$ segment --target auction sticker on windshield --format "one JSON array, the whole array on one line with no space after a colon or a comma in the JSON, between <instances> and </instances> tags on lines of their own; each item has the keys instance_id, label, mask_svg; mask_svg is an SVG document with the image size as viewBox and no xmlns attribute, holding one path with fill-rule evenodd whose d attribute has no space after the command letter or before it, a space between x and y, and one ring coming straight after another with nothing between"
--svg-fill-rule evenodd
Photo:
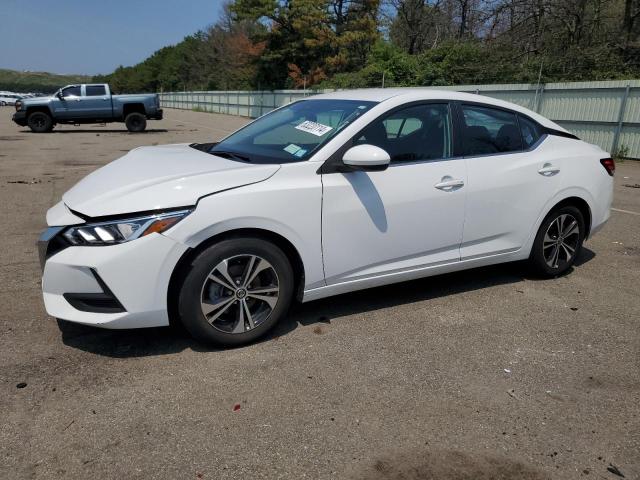
<instances>
[{"instance_id":1,"label":"auction sticker on windshield","mask_svg":"<svg viewBox=\"0 0 640 480\"><path fill-rule=\"evenodd\" d=\"M311 121L306 121L294 127L297 129L314 135L319 137L324 135L328 132L333 129L332 127Z\"/></svg>"}]
</instances>

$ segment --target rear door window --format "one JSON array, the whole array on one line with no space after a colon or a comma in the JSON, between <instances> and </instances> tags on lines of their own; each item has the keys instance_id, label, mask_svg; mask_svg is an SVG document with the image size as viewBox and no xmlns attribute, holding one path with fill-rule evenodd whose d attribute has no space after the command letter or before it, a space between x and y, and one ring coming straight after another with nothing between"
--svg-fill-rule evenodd
<instances>
[{"instance_id":1,"label":"rear door window","mask_svg":"<svg viewBox=\"0 0 640 480\"><path fill-rule=\"evenodd\" d=\"M86 88L86 96L102 96L106 95L106 90L104 85L87 85Z\"/></svg>"},{"instance_id":2,"label":"rear door window","mask_svg":"<svg viewBox=\"0 0 640 480\"><path fill-rule=\"evenodd\" d=\"M461 105L464 123L463 128L463 155L468 156L474 156L522 151L523 147L521 133L515 113L483 106L469 105Z\"/></svg>"}]
</instances>

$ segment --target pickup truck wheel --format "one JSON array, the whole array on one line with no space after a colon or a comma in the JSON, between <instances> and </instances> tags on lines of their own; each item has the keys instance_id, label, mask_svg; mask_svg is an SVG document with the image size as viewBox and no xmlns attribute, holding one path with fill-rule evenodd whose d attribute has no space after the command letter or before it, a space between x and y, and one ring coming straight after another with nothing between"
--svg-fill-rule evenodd
<instances>
[{"instance_id":1,"label":"pickup truck wheel","mask_svg":"<svg viewBox=\"0 0 640 480\"><path fill-rule=\"evenodd\" d=\"M50 115L44 112L34 112L29 115L27 121L28 125L32 132L37 133L43 133L50 132L53 128L53 121Z\"/></svg>"},{"instance_id":2,"label":"pickup truck wheel","mask_svg":"<svg viewBox=\"0 0 640 480\"><path fill-rule=\"evenodd\" d=\"M129 132L143 132L146 128L146 118L142 113L134 112L127 115L125 119L125 124Z\"/></svg>"}]
</instances>

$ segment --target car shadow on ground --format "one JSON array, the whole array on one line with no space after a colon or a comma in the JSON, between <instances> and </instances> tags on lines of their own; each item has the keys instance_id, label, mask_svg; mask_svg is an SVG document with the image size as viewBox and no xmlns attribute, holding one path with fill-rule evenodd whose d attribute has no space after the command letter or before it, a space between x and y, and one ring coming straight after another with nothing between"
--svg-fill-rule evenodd
<instances>
[{"instance_id":1,"label":"car shadow on ground","mask_svg":"<svg viewBox=\"0 0 640 480\"><path fill-rule=\"evenodd\" d=\"M83 129L57 130L55 129L50 132L47 132L47 134L62 134L85 133L124 133L129 134L129 133L137 135L141 134L156 133L166 133L170 130L166 129L148 129L142 132L128 132L125 127L122 129ZM20 133L34 133L27 129L23 129L25 130L20 130Z\"/></svg>"},{"instance_id":2,"label":"car shadow on ground","mask_svg":"<svg viewBox=\"0 0 640 480\"><path fill-rule=\"evenodd\" d=\"M542 280L529 274L525 264L518 262L484 267L354 292L308 303L294 305L287 318L259 342L267 342L288 334L301 325L326 324L345 316L429 300L506 284L513 284L526 280ZM175 354L187 349L203 352L217 352L227 350L201 344L193 339L180 326L127 330L106 330L58 320L63 343L68 346L99 355L116 358L126 358ZM574 264L578 267L592 260L597 255L585 246Z\"/></svg>"}]
</instances>

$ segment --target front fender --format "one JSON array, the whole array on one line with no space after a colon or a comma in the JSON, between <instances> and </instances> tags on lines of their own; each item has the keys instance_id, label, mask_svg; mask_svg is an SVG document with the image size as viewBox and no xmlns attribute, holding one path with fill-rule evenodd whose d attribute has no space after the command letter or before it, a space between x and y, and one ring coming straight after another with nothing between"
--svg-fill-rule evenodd
<instances>
[{"instance_id":1,"label":"front fender","mask_svg":"<svg viewBox=\"0 0 640 480\"><path fill-rule=\"evenodd\" d=\"M188 216L165 234L189 247L194 248L211 238L220 234L243 229L256 229L274 233L285 239L296 249L304 265L306 289L324 285L324 269L322 260L321 225L322 188L319 175L308 174L318 166L306 163L288 165L287 174L277 173L266 181L218 193L201 199L193 213Z\"/></svg>"},{"instance_id":2,"label":"front fender","mask_svg":"<svg viewBox=\"0 0 640 480\"><path fill-rule=\"evenodd\" d=\"M37 111L39 111L44 112L48 114L55 120L55 117L49 102L45 104L31 105L25 105L25 116L28 117L30 113Z\"/></svg>"}]
</instances>

